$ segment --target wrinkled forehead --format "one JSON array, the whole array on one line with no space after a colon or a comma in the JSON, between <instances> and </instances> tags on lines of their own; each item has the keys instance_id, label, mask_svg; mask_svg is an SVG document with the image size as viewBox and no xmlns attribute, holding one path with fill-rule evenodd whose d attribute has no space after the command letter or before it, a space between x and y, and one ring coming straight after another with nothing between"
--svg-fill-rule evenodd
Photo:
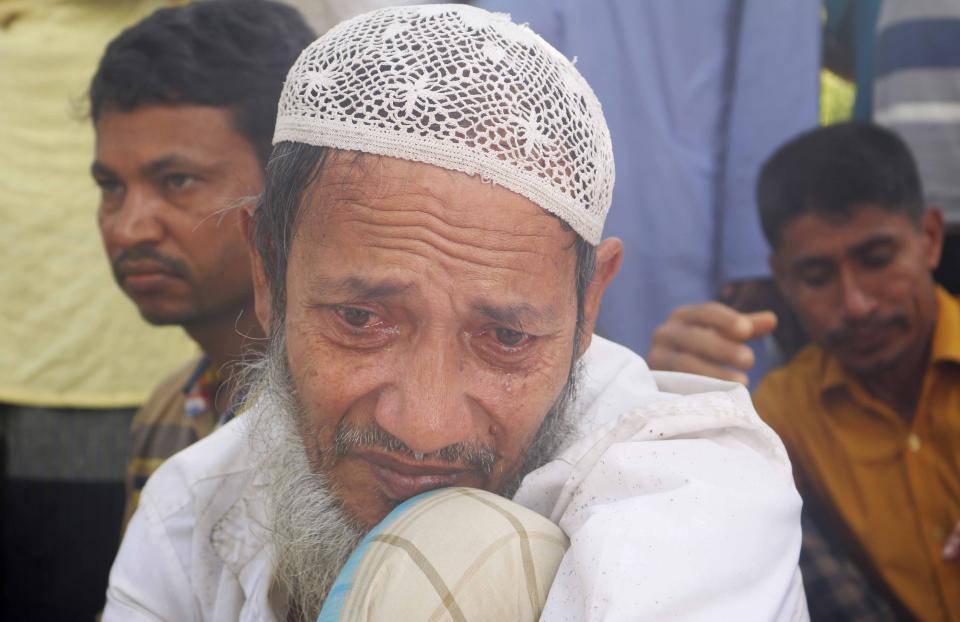
<instances>
[{"instance_id":1,"label":"wrinkled forehead","mask_svg":"<svg viewBox=\"0 0 960 622\"><path fill-rule=\"evenodd\" d=\"M354 151L330 150L321 167L304 193L301 214L330 224L331 219L350 219L362 211L372 218L377 211L384 226L405 227L412 220L427 219L443 232L468 231L494 249L510 240L527 238L530 243L567 248L573 245L575 233L561 220L520 194L479 177L425 163Z\"/></svg>"},{"instance_id":2,"label":"wrinkled forehead","mask_svg":"<svg viewBox=\"0 0 960 622\"><path fill-rule=\"evenodd\" d=\"M333 153L307 194L291 248L291 275L317 292L364 298L386 296L398 303L401 299L423 311L424 298L447 301L432 309L449 309L448 302L460 312L479 309L529 307L537 309L542 321L562 322L568 318L557 309L570 310L575 297L574 278L576 259L575 233L560 221L523 196L475 177L427 164L380 156L365 156L350 152Z\"/></svg>"}]
</instances>

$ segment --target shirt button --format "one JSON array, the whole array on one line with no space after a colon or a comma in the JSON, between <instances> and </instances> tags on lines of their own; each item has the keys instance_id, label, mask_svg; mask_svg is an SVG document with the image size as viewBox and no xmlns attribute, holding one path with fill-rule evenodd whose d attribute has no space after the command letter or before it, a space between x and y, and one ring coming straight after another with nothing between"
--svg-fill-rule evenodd
<instances>
[{"instance_id":1,"label":"shirt button","mask_svg":"<svg viewBox=\"0 0 960 622\"><path fill-rule=\"evenodd\" d=\"M907 445L910 450L915 453L919 451L922 444L921 440L917 434L911 433L908 437L907 441Z\"/></svg>"}]
</instances>

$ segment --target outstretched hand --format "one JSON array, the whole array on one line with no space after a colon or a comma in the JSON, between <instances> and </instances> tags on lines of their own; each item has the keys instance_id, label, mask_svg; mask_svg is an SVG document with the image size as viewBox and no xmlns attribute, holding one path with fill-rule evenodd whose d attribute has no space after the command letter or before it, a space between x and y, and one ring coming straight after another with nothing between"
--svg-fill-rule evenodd
<instances>
[{"instance_id":1,"label":"outstretched hand","mask_svg":"<svg viewBox=\"0 0 960 622\"><path fill-rule=\"evenodd\" d=\"M647 360L651 368L692 373L738 382L746 385L748 381L747 373L755 363L754 353L745 342L771 333L777 327L777 316L771 311L743 313L719 302L708 302L701 304L678 307L665 322L655 330Z\"/></svg>"}]
</instances>

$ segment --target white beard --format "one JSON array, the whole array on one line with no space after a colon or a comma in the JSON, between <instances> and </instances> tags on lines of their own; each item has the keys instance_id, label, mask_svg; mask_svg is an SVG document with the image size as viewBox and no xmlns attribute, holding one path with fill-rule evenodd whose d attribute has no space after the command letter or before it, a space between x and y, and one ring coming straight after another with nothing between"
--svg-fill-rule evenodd
<instances>
[{"instance_id":1,"label":"white beard","mask_svg":"<svg viewBox=\"0 0 960 622\"><path fill-rule=\"evenodd\" d=\"M275 556L271 601L279 604L275 613L282 619L310 622L316 619L340 571L367 531L366 527L347 516L324 474L315 472L309 461L299 423L304 417L288 370L284 336L280 334L273 337L265 355L246 369L240 382L264 406L246 415L252 417L250 441L254 457L269 486L270 524ZM519 473L499 492L510 499L525 475L553 458L569 435L572 426L568 416L578 374L572 370L567 385L544 420L528 450Z\"/></svg>"},{"instance_id":2,"label":"white beard","mask_svg":"<svg viewBox=\"0 0 960 622\"><path fill-rule=\"evenodd\" d=\"M283 337L274 340L265 356L248 370L248 387L256 387L250 394L258 391L264 407L247 414L258 418L252 422L250 440L257 463L269 484L270 524L275 557L271 601L280 604L276 613L280 619L312 621L316 618L339 572L364 535L365 529L346 515L331 490L326 476L312 470L297 423L301 416L287 369Z\"/></svg>"}]
</instances>

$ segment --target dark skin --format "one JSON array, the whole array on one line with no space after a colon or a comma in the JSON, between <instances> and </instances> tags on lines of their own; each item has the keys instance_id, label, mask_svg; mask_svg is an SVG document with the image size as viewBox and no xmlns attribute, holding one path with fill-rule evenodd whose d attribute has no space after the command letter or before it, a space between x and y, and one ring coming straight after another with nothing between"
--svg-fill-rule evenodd
<instances>
[{"instance_id":1,"label":"dark skin","mask_svg":"<svg viewBox=\"0 0 960 622\"><path fill-rule=\"evenodd\" d=\"M919 226L904 217L874 205L854 210L850 220L827 220L811 212L790 222L782 229L782 243L770 260L778 287L811 339L837 357L848 371L869 391L909 420L917 403L936 315L934 283L930 272L939 259L943 229L940 211L928 210ZM744 342L769 333L777 326L777 315L770 311L740 312L719 302L681 307L656 331L648 359L655 368L689 371L742 382L755 360Z\"/></svg>"},{"instance_id":2,"label":"dark skin","mask_svg":"<svg viewBox=\"0 0 960 622\"><path fill-rule=\"evenodd\" d=\"M282 321L287 337L286 353L296 392L305 412L301 432L314 470L326 475L349 517L370 528L401 501L432 488L459 485L498 491L517 473L532 438L567 381L572 357L579 357L588 345L603 291L621 265L622 245L612 238L598 245L596 273L584 296L584 338L578 351L573 351L577 312L574 234L548 213L524 197L475 177L409 161L335 153L313 189L293 240L286 277L287 304L284 317L274 315L269 287L258 256L254 256L258 314L266 327ZM378 446L352 447L341 456L333 450L337 431L382 431L403 443L407 451ZM480 448L491 457L490 469L479 468L459 452L450 460L443 451L461 447Z\"/></svg>"},{"instance_id":3,"label":"dark skin","mask_svg":"<svg viewBox=\"0 0 960 622\"><path fill-rule=\"evenodd\" d=\"M941 211L930 207L918 223L878 205L865 204L853 207L848 218L830 220L814 213L805 214L786 224L781 231L781 245L770 259L777 285L812 340L836 357L863 388L908 421L914 416L921 395L937 314L937 306L932 272L939 262L944 231ZM652 367L705 374L735 380L754 363L743 341L772 331L777 318L772 312L741 313L718 302L677 309L668 321L656 331L648 358ZM941 554L946 561L960 562L960 522L946 541Z\"/></svg>"},{"instance_id":4,"label":"dark skin","mask_svg":"<svg viewBox=\"0 0 960 622\"><path fill-rule=\"evenodd\" d=\"M239 206L262 190L262 168L248 139L234 128L231 114L223 108L188 105L148 105L125 111L106 107L96 122L96 157L90 170L101 191L98 222L106 251L119 286L136 305L144 318L155 325L181 325L228 381L234 370L230 363L239 360L243 352L263 336L253 310L253 289L243 224L245 215ZM221 412L229 405L230 395L223 390L217 394L216 411Z\"/></svg>"},{"instance_id":5,"label":"dark skin","mask_svg":"<svg viewBox=\"0 0 960 622\"><path fill-rule=\"evenodd\" d=\"M911 420L918 404L937 315L935 287L931 272L939 261L943 235L943 220L939 210L928 210L918 227L904 215L892 213L879 206L864 205L854 208L849 219L833 222L814 214L802 215L784 227L780 246L772 260L775 277L785 297L796 312L810 337L838 359L846 370L870 393L888 405L905 419Z\"/></svg>"}]
</instances>

